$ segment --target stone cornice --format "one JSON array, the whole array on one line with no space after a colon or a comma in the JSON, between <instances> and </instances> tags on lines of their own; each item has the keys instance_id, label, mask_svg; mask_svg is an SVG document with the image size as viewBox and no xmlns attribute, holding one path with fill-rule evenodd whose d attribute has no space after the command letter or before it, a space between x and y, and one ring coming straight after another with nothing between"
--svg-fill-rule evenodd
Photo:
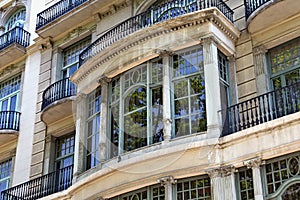
<instances>
[{"instance_id":1,"label":"stone cornice","mask_svg":"<svg viewBox=\"0 0 300 200\"><path fill-rule=\"evenodd\" d=\"M216 8L212 8L203 10L178 17L174 19L168 20L154 25L148 28L140 30L116 42L107 48L103 51L97 54L96 57L101 57L101 60L96 62L92 58L85 63L80 68L71 78L72 82L78 84L98 68L123 52L125 52L132 48L137 46L142 43L156 37L176 31L188 28L194 26L199 26L205 23L212 23L224 34L231 40L234 42L236 41L240 34L239 30ZM130 41L131 38L131 42L123 41L126 40Z\"/></svg>"}]
</instances>

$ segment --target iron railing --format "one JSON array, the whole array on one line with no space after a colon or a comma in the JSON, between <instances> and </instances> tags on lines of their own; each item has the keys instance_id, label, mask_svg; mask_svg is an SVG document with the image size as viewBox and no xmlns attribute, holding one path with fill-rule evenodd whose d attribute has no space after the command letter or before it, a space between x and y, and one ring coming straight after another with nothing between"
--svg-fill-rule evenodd
<instances>
[{"instance_id":1,"label":"iron railing","mask_svg":"<svg viewBox=\"0 0 300 200\"><path fill-rule=\"evenodd\" d=\"M299 111L300 109L300 82L293 84L267 93L248 100L229 107L226 110L224 119L224 127L222 135L223 136L236 132L270 121Z\"/></svg>"},{"instance_id":2,"label":"iron railing","mask_svg":"<svg viewBox=\"0 0 300 200\"><path fill-rule=\"evenodd\" d=\"M41 12L37 15L37 19L36 30L37 30L41 28L47 24L55 20L65 14L69 12L77 7L81 5L85 2L90 1L88 0L62 0L56 3L52 6Z\"/></svg>"},{"instance_id":3,"label":"iron railing","mask_svg":"<svg viewBox=\"0 0 300 200\"><path fill-rule=\"evenodd\" d=\"M75 96L77 90L75 84L70 81L69 78L66 78L54 83L47 88L43 93L42 99L43 97L42 106L42 110L49 105L54 102L58 100L64 99L64 98L72 96Z\"/></svg>"},{"instance_id":4,"label":"iron railing","mask_svg":"<svg viewBox=\"0 0 300 200\"><path fill-rule=\"evenodd\" d=\"M268 2L272 0L244 0L245 7L245 11L246 19L248 19L253 12Z\"/></svg>"},{"instance_id":5,"label":"iron railing","mask_svg":"<svg viewBox=\"0 0 300 200\"><path fill-rule=\"evenodd\" d=\"M20 45L26 48L28 45L29 47L30 39L30 33L26 31L23 28L17 27L14 28L8 31L2 35L0 37L0 50L2 50L15 43Z\"/></svg>"},{"instance_id":6,"label":"iron railing","mask_svg":"<svg viewBox=\"0 0 300 200\"><path fill-rule=\"evenodd\" d=\"M14 130L19 131L20 117L21 113L16 111L0 111L0 130Z\"/></svg>"},{"instance_id":7,"label":"iron railing","mask_svg":"<svg viewBox=\"0 0 300 200\"><path fill-rule=\"evenodd\" d=\"M54 172L47 174L24 183L13 187L3 191L1 194L1 199L4 200L33 200L47 196L57 192L63 191L72 185L73 171L73 166L69 166Z\"/></svg>"},{"instance_id":8,"label":"iron railing","mask_svg":"<svg viewBox=\"0 0 300 200\"><path fill-rule=\"evenodd\" d=\"M194 12L208 8L216 7L233 23L233 11L221 0L169 0L161 4L153 7L145 12L141 13L122 22L107 32L86 48L79 56L79 65L81 65L115 42L137 31L150 26L154 24L174 18L185 14Z\"/></svg>"}]
</instances>

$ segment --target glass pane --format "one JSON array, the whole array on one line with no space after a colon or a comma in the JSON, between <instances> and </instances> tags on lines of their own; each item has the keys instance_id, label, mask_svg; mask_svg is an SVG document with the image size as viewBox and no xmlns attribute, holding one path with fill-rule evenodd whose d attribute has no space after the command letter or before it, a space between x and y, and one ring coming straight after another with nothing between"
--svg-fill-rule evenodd
<instances>
[{"instance_id":1,"label":"glass pane","mask_svg":"<svg viewBox=\"0 0 300 200\"><path fill-rule=\"evenodd\" d=\"M174 96L175 100L177 98L184 97L188 95L188 83L186 79L183 80L174 82Z\"/></svg>"},{"instance_id":2,"label":"glass pane","mask_svg":"<svg viewBox=\"0 0 300 200\"><path fill-rule=\"evenodd\" d=\"M300 80L299 70L296 70L290 73L285 75L286 85L289 85L299 82Z\"/></svg>"},{"instance_id":3,"label":"glass pane","mask_svg":"<svg viewBox=\"0 0 300 200\"><path fill-rule=\"evenodd\" d=\"M10 98L10 111L16 111L17 97L17 95L14 95L14 96Z\"/></svg>"},{"instance_id":4,"label":"glass pane","mask_svg":"<svg viewBox=\"0 0 300 200\"><path fill-rule=\"evenodd\" d=\"M8 100L3 100L5 101L2 101L1 111L7 111L8 109Z\"/></svg>"},{"instance_id":5,"label":"glass pane","mask_svg":"<svg viewBox=\"0 0 300 200\"><path fill-rule=\"evenodd\" d=\"M181 136L186 135L190 133L189 128L189 118L182 118L178 119L175 119L175 136Z\"/></svg>"},{"instance_id":6,"label":"glass pane","mask_svg":"<svg viewBox=\"0 0 300 200\"><path fill-rule=\"evenodd\" d=\"M128 151L148 145L147 144L147 111L145 107L144 109L134 112L124 117L124 150Z\"/></svg>"},{"instance_id":7,"label":"glass pane","mask_svg":"<svg viewBox=\"0 0 300 200\"><path fill-rule=\"evenodd\" d=\"M162 88L160 87L152 90L152 129L153 139L153 143L160 142L163 140L163 114L162 95Z\"/></svg>"},{"instance_id":8,"label":"glass pane","mask_svg":"<svg viewBox=\"0 0 300 200\"><path fill-rule=\"evenodd\" d=\"M189 114L189 99L187 98L182 98L184 99L175 100L175 118L182 117L180 116L185 116Z\"/></svg>"},{"instance_id":9,"label":"glass pane","mask_svg":"<svg viewBox=\"0 0 300 200\"><path fill-rule=\"evenodd\" d=\"M125 106L124 104L125 112L126 113L131 112L137 110L135 109L141 108L147 105L147 95L146 88L140 87L135 90L130 94L126 96L125 101Z\"/></svg>"},{"instance_id":10,"label":"glass pane","mask_svg":"<svg viewBox=\"0 0 300 200\"><path fill-rule=\"evenodd\" d=\"M111 146L110 153L111 157L114 157L118 155L119 137L120 132L119 123L119 104L118 104L111 107L111 142Z\"/></svg>"}]
</instances>

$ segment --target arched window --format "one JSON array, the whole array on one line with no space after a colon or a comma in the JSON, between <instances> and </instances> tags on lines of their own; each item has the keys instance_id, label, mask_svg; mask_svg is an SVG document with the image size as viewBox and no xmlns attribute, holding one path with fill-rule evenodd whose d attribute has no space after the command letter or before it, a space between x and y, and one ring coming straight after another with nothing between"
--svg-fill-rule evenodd
<instances>
[{"instance_id":1,"label":"arched window","mask_svg":"<svg viewBox=\"0 0 300 200\"><path fill-rule=\"evenodd\" d=\"M110 154L111 158L124 152L129 151L161 141L163 140L162 109L162 59L155 59L130 70L116 78L112 81L110 91L110 111L111 113L110 126L111 133L110 137L111 141Z\"/></svg>"},{"instance_id":2,"label":"arched window","mask_svg":"<svg viewBox=\"0 0 300 200\"><path fill-rule=\"evenodd\" d=\"M24 26L26 16L26 12L25 8L21 8L18 10L12 15L10 17L7 21L5 25L5 30L8 31L16 27L18 27L23 28Z\"/></svg>"}]
</instances>

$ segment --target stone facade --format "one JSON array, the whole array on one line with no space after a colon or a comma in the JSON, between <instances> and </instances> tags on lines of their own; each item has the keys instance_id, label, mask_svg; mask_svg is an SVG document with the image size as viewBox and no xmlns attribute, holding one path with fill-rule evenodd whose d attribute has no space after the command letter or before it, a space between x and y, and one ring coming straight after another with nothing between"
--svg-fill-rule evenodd
<instances>
[{"instance_id":1,"label":"stone facade","mask_svg":"<svg viewBox=\"0 0 300 200\"><path fill-rule=\"evenodd\" d=\"M183 1L173 10L167 10L176 3L163 4L153 0L74 1L79 4L68 5L72 10L46 23L42 12L64 1L36 1L0 0L0 34L5 33L9 17L20 8L26 8L26 28L31 34L30 45L24 49L22 56L0 66L0 84L17 74L21 74L21 86L19 98L20 128L17 132L0 128L0 164L12 159L9 188L36 179L56 171L58 177L66 176L63 188L37 198L48 199L178 199L203 198L219 200L248 199L284 199L288 190L292 195L298 186L299 158L300 103L299 99L300 41L299 6L294 5L293 0L275 1L263 3L252 11L242 0L219 0L221 6L215 7L211 1ZM146 131L145 144L129 149L133 135L126 133L126 117L146 109L146 123L138 128ZM145 88L145 105L139 105L143 100L135 96L135 107L126 108L127 97L136 88ZM154 115L159 113L155 106L162 108L161 125L161 134L155 138ZM188 119L187 133L177 136L177 120ZM183 81L188 86L183 96L176 97L175 83ZM203 85L204 108L192 107L203 99L192 102ZM285 162L280 169L280 180L276 179L274 163L278 160ZM205 129L192 132L197 124L192 120L205 119ZM291 87L278 95L275 90L279 79L282 88ZM176 69L177 54L190 62L184 66L180 61ZM203 79L193 86L192 79L203 74ZM11 47L0 51L0 55L15 50ZM177 102L182 102L185 97L189 103L178 107ZM285 47L286 52L278 52L275 47ZM191 58L197 50L199 55L194 62ZM70 174L61 171L71 166L72 170ZM36 30L36 21L45 24ZM234 11L232 22L229 13L226 9ZM175 77L177 68L183 77ZM140 77L137 69L146 69ZM282 7L289 8L287 13L281 12ZM196 10L205 3L208 8ZM271 13L279 12L271 21ZM90 46L80 43L89 40ZM189 76L192 69L198 72ZM287 55L297 51L296 56ZM113 105L118 109L113 114ZM8 190L2 195L11 195ZM276 68L276 62L280 65L281 69ZM197 62L198 66L188 67ZM186 14L178 14L185 9ZM289 86L291 79L295 85ZM155 95L160 96L154 102ZM0 108L4 101L0 99ZM283 54L284 61L279 61ZM181 113L175 109L182 109Z\"/></svg>"}]
</instances>

